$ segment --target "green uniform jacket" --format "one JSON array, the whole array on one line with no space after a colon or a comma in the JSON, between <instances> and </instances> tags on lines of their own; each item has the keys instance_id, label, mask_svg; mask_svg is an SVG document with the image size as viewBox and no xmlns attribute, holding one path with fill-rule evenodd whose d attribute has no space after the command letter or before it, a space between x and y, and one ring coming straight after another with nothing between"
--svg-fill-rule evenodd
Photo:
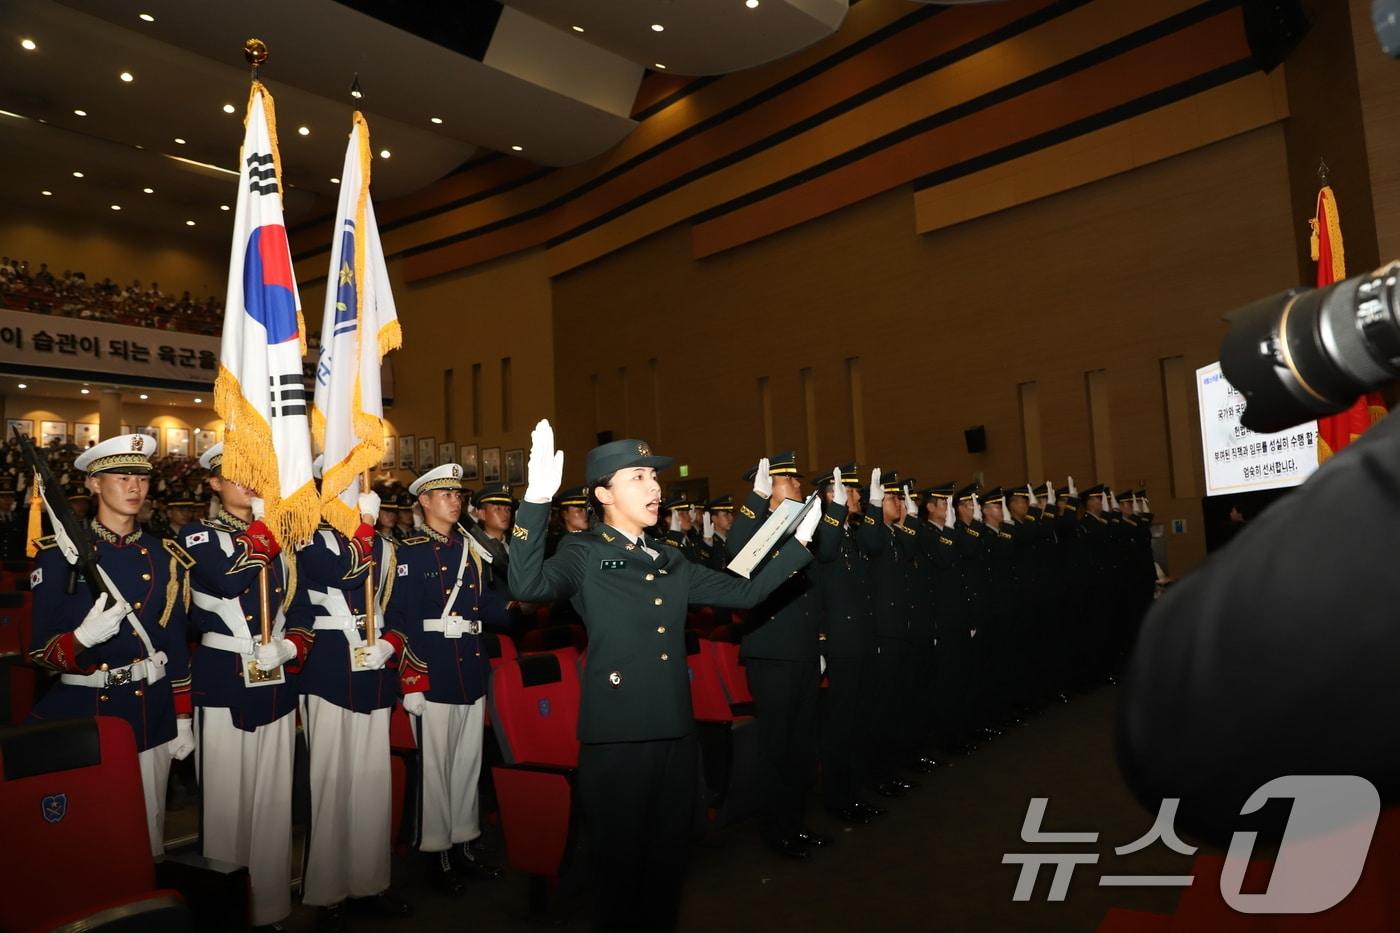
<instances>
[{"instance_id":1,"label":"green uniform jacket","mask_svg":"<svg viewBox=\"0 0 1400 933\"><path fill-rule=\"evenodd\" d=\"M715 572L683 557L678 551L652 539L647 544L661 555L655 560L607 524L562 539L554 558L543 559L549 503L523 502L518 510L511 555L511 586L516 598L538 603L570 597L589 633L587 663L583 673L578 739L586 744L676 738L694 732L684 633L688 603L740 608L751 607L812 560L809 551L795 541L785 541L749 580Z\"/></svg>"},{"instance_id":2,"label":"green uniform jacket","mask_svg":"<svg viewBox=\"0 0 1400 933\"><path fill-rule=\"evenodd\" d=\"M845 502L839 501L826 505L822 524L836 523L830 527L837 532L836 549L819 548L816 567L822 603L822 624L826 637L823 653L828 657L843 658L865 657L874 654L875 642L872 594L869 577L871 562L888 544L878 507L868 505L862 515L849 515Z\"/></svg>"}]
</instances>

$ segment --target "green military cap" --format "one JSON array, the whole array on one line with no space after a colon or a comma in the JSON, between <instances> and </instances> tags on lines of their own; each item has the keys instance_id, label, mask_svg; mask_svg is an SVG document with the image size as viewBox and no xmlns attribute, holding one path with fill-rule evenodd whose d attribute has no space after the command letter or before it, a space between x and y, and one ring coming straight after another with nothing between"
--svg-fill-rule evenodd
<instances>
[{"instance_id":1,"label":"green military cap","mask_svg":"<svg viewBox=\"0 0 1400 933\"><path fill-rule=\"evenodd\" d=\"M882 489L885 494L902 494L904 490L904 484L897 471L882 472Z\"/></svg>"},{"instance_id":2,"label":"green military cap","mask_svg":"<svg viewBox=\"0 0 1400 933\"><path fill-rule=\"evenodd\" d=\"M733 512L735 507L731 496L726 495L708 500L704 506L706 511L717 512Z\"/></svg>"},{"instance_id":3,"label":"green military cap","mask_svg":"<svg viewBox=\"0 0 1400 933\"><path fill-rule=\"evenodd\" d=\"M586 475L591 481L608 477L619 470L634 467L649 467L661 470L670 466L673 462L672 458L653 455L647 442L637 439L622 439L598 446L589 451L586 458Z\"/></svg>"},{"instance_id":4,"label":"green military cap","mask_svg":"<svg viewBox=\"0 0 1400 933\"><path fill-rule=\"evenodd\" d=\"M949 499L954 495L956 484L952 480L943 484L925 488L919 491L921 496L926 499L935 498L945 498Z\"/></svg>"},{"instance_id":5,"label":"green military cap","mask_svg":"<svg viewBox=\"0 0 1400 933\"><path fill-rule=\"evenodd\" d=\"M954 500L959 503L966 501L970 501L978 491L978 484L974 482L958 489L954 494Z\"/></svg>"},{"instance_id":6,"label":"green military cap","mask_svg":"<svg viewBox=\"0 0 1400 933\"><path fill-rule=\"evenodd\" d=\"M1079 502L1079 493L1070 494L1068 486L1061 486L1056 489L1056 494L1057 500L1062 499L1075 502Z\"/></svg>"},{"instance_id":7,"label":"green military cap","mask_svg":"<svg viewBox=\"0 0 1400 933\"><path fill-rule=\"evenodd\" d=\"M1094 495L1102 496L1105 492L1105 488L1103 484L1097 484L1079 492L1079 498L1086 500Z\"/></svg>"},{"instance_id":8,"label":"green military cap","mask_svg":"<svg viewBox=\"0 0 1400 933\"><path fill-rule=\"evenodd\" d=\"M1130 488L1119 491L1115 494L1119 501L1130 499L1134 496L1134 491Z\"/></svg>"},{"instance_id":9,"label":"green military cap","mask_svg":"<svg viewBox=\"0 0 1400 933\"><path fill-rule=\"evenodd\" d=\"M982 491L979 495L979 500L983 505L992 504L1004 504L1005 497L1005 493L999 486L995 486Z\"/></svg>"},{"instance_id":10,"label":"green military cap","mask_svg":"<svg viewBox=\"0 0 1400 933\"><path fill-rule=\"evenodd\" d=\"M768 456L769 464L769 476L776 476L783 475L796 477L800 479L801 475L796 468L796 449L787 449ZM757 468L753 467L742 476L745 481L751 481L756 477Z\"/></svg>"},{"instance_id":11,"label":"green military cap","mask_svg":"<svg viewBox=\"0 0 1400 933\"><path fill-rule=\"evenodd\" d=\"M1031 484L1027 483L1010 489L1007 493L1007 497L1018 497L1030 499L1030 492L1028 488Z\"/></svg>"},{"instance_id":12,"label":"green military cap","mask_svg":"<svg viewBox=\"0 0 1400 933\"><path fill-rule=\"evenodd\" d=\"M186 488L181 488L172 491L165 499L167 507L186 508L197 508L200 504L198 497L190 490Z\"/></svg>"},{"instance_id":13,"label":"green military cap","mask_svg":"<svg viewBox=\"0 0 1400 933\"><path fill-rule=\"evenodd\" d=\"M69 487L66 492L66 498L70 501L81 499L90 500L92 497L90 492L85 485L80 485L76 484Z\"/></svg>"},{"instance_id":14,"label":"green military cap","mask_svg":"<svg viewBox=\"0 0 1400 933\"><path fill-rule=\"evenodd\" d=\"M813 478L813 483L819 489L824 489L832 483L834 471L840 469L842 476L842 487L857 487L861 484L858 475L859 468L857 463L851 462L836 467L822 475Z\"/></svg>"},{"instance_id":15,"label":"green military cap","mask_svg":"<svg viewBox=\"0 0 1400 933\"><path fill-rule=\"evenodd\" d=\"M406 510L411 511L416 503L416 497L406 491L399 492L394 500L396 510Z\"/></svg>"},{"instance_id":16,"label":"green military cap","mask_svg":"<svg viewBox=\"0 0 1400 933\"><path fill-rule=\"evenodd\" d=\"M472 496L472 505L478 509L486 505L507 505L515 507L516 502L508 486L503 483L498 482L486 484Z\"/></svg>"},{"instance_id":17,"label":"green military cap","mask_svg":"<svg viewBox=\"0 0 1400 933\"><path fill-rule=\"evenodd\" d=\"M1139 498L1147 498L1147 491L1145 488L1136 491L1133 495L1135 495Z\"/></svg>"},{"instance_id":18,"label":"green military cap","mask_svg":"<svg viewBox=\"0 0 1400 933\"><path fill-rule=\"evenodd\" d=\"M566 489L557 494L554 500L554 506L561 508L573 506L580 507L589 507L589 501L587 488L581 485Z\"/></svg>"},{"instance_id":19,"label":"green military cap","mask_svg":"<svg viewBox=\"0 0 1400 933\"><path fill-rule=\"evenodd\" d=\"M660 506L662 511L668 511L691 508L693 504L687 495L676 495L662 502Z\"/></svg>"}]
</instances>

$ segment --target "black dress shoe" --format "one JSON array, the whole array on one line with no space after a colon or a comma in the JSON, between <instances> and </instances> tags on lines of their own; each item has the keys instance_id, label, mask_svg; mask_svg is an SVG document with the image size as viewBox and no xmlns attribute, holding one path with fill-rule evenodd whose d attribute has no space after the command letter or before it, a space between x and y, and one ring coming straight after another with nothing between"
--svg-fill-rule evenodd
<instances>
[{"instance_id":1,"label":"black dress shoe","mask_svg":"<svg viewBox=\"0 0 1400 933\"><path fill-rule=\"evenodd\" d=\"M832 841L830 837L824 835L807 829L803 829L794 834L794 838L806 845L815 848L822 848L831 845Z\"/></svg>"},{"instance_id":2,"label":"black dress shoe","mask_svg":"<svg viewBox=\"0 0 1400 933\"><path fill-rule=\"evenodd\" d=\"M253 933L286 933L286 927L279 923L275 923L253 926Z\"/></svg>"},{"instance_id":3,"label":"black dress shoe","mask_svg":"<svg viewBox=\"0 0 1400 933\"><path fill-rule=\"evenodd\" d=\"M932 773L937 767L937 762L929 758L923 756L919 756L906 763L905 767L910 770L925 774Z\"/></svg>"},{"instance_id":4,"label":"black dress shoe","mask_svg":"<svg viewBox=\"0 0 1400 933\"><path fill-rule=\"evenodd\" d=\"M498 846L483 835L467 843L463 844L465 850L474 856L494 854L498 850Z\"/></svg>"},{"instance_id":5,"label":"black dress shoe","mask_svg":"<svg viewBox=\"0 0 1400 933\"><path fill-rule=\"evenodd\" d=\"M502 877L502 870L498 867L481 860L464 851L459 847L454 853L455 871L462 877L467 879L487 881L496 880Z\"/></svg>"},{"instance_id":6,"label":"black dress shoe","mask_svg":"<svg viewBox=\"0 0 1400 933\"><path fill-rule=\"evenodd\" d=\"M802 860L808 858L808 852L806 844L795 836L794 836L776 840L770 842L770 848L779 855L793 859Z\"/></svg>"},{"instance_id":7,"label":"black dress shoe","mask_svg":"<svg viewBox=\"0 0 1400 933\"><path fill-rule=\"evenodd\" d=\"M868 813L871 817L878 817L883 815L888 812L885 808L861 801L856 801L851 807L858 812Z\"/></svg>"},{"instance_id":8,"label":"black dress shoe","mask_svg":"<svg viewBox=\"0 0 1400 933\"><path fill-rule=\"evenodd\" d=\"M360 898L351 899L350 904L358 912L366 915L383 918L399 918L411 916L413 912L411 905L406 901L386 891L379 894Z\"/></svg>"},{"instance_id":9,"label":"black dress shoe","mask_svg":"<svg viewBox=\"0 0 1400 933\"><path fill-rule=\"evenodd\" d=\"M915 789L920 785L916 782L898 778L896 778L892 781L906 791Z\"/></svg>"},{"instance_id":10,"label":"black dress shoe","mask_svg":"<svg viewBox=\"0 0 1400 933\"><path fill-rule=\"evenodd\" d=\"M832 814L846 823L854 825L867 825L873 821L875 815L867 810L854 805L832 810Z\"/></svg>"},{"instance_id":11,"label":"black dress shoe","mask_svg":"<svg viewBox=\"0 0 1400 933\"><path fill-rule=\"evenodd\" d=\"M455 866L449 850L426 854L428 878L433 888L437 893L453 896L462 894L465 890L465 884L455 871Z\"/></svg>"},{"instance_id":12,"label":"black dress shoe","mask_svg":"<svg viewBox=\"0 0 1400 933\"><path fill-rule=\"evenodd\" d=\"M879 795L889 798L903 798L906 794L906 790L902 783L897 781L892 780L881 783L875 788Z\"/></svg>"},{"instance_id":13,"label":"black dress shoe","mask_svg":"<svg viewBox=\"0 0 1400 933\"><path fill-rule=\"evenodd\" d=\"M343 902L335 904L319 907L317 911L316 929L318 933L343 933L347 928Z\"/></svg>"}]
</instances>

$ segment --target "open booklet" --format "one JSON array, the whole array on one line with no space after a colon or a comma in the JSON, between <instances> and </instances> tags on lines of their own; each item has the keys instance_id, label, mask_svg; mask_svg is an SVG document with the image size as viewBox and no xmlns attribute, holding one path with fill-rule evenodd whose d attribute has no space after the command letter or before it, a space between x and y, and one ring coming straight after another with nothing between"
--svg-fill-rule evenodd
<instances>
[{"instance_id":1,"label":"open booklet","mask_svg":"<svg viewBox=\"0 0 1400 933\"><path fill-rule=\"evenodd\" d=\"M750 577L755 568L787 537L792 534L805 516L813 509L821 506L822 500L819 493L813 493L804 502L788 499L779 504L747 543L729 563L727 569L746 579Z\"/></svg>"}]
</instances>

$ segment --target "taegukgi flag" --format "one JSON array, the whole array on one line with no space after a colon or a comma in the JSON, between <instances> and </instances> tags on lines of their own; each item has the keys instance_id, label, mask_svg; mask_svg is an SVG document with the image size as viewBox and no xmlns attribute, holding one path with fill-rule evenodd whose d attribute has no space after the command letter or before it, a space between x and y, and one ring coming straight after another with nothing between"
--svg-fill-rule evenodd
<instances>
[{"instance_id":1,"label":"taegukgi flag","mask_svg":"<svg viewBox=\"0 0 1400 933\"><path fill-rule=\"evenodd\" d=\"M358 110L355 114L344 163L330 261L312 415L312 433L324 456L321 499L323 517L349 537L360 523L358 503L362 473L376 466L385 454L380 368L384 354L401 345L401 333L369 191L372 160L367 122Z\"/></svg>"},{"instance_id":2,"label":"taegukgi flag","mask_svg":"<svg viewBox=\"0 0 1400 933\"><path fill-rule=\"evenodd\" d=\"M305 331L282 212L280 168L272 97L260 82L253 81L245 121L219 372L215 387L215 408L226 424L222 475L257 492L266 501L266 523L284 548L306 542L319 524L319 503L313 479L308 410L301 364L305 351Z\"/></svg>"}]
</instances>

